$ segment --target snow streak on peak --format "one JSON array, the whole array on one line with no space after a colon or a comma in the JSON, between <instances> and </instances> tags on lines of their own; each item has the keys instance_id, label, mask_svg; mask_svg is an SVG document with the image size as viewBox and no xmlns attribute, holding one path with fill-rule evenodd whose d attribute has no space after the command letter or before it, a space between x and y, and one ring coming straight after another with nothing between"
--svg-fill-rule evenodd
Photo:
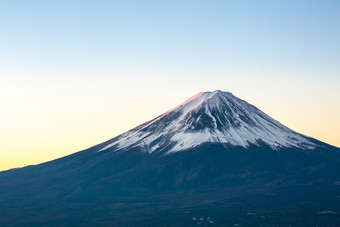
<instances>
[{"instance_id":1,"label":"snow streak on peak","mask_svg":"<svg viewBox=\"0 0 340 227\"><path fill-rule=\"evenodd\" d=\"M156 118L129 131L113 139L111 143L100 150L101 151L111 148L118 149L125 149L137 147L147 152L162 151L175 152L195 147L204 143L219 143L237 146L247 147L251 144L257 145L264 143L276 150L285 147L295 147L303 149L313 149L316 145L307 137L297 133L276 121L255 107L227 92L217 90L213 92L201 92L185 101L179 105Z\"/></svg>"}]
</instances>

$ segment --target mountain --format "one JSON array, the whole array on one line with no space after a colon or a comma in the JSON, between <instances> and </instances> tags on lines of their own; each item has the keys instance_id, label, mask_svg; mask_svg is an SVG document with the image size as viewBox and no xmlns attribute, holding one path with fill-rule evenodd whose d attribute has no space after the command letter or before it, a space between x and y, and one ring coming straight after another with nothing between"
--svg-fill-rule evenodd
<instances>
[{"instance_id":1,"label":"mountain","mask_svg":"<svg viewBox=\"0 0 340 227\"><path fill-rule=\"evenodd\" d=\"M215 91L197 94L171 110L123 134L103 143L65 157L38 165L0 172L0 226L61 226L93 225L108 226L190 226L194 225L241 226L340 226L340 149L291 130L258 109L228 92Z\"/></svg>"}]
</instances>

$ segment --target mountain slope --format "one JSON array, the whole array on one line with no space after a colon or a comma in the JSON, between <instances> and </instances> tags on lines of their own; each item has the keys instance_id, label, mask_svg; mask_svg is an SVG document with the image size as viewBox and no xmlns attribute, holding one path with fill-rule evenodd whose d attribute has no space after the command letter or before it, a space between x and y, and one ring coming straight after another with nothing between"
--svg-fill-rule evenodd
<instances>
[{"instance_id":1,"label":"mountain slope","mask_svg":"<svg viewBox=\"0 0 340 227\"><path fill-rule=\"evenodd\" d=\"M231 226L235 224L261 226L274 225L285 226L289 225L308 226L314 225L335 226L340 224L340 174L340 149L294 132L268 116L255 107L226 92L217 91L200 93L164 114L113 139L80 152L49 162L34 166L0 172L0 225L56 225L151 226L190 226L199 224L206 225Z\"/></svg>"}]
</instances>

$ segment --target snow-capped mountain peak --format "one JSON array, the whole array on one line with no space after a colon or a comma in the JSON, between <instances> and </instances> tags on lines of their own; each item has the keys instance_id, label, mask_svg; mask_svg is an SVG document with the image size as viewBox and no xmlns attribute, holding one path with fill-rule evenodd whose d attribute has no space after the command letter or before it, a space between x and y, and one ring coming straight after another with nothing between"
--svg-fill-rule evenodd
<instances>
[{"instance_id":1,"label":"snow-capped mountain peak","mask_svg":"<svg viewBox=\"0 0 340 227\"><path fill-rule=\"evenodd\" d=\"M264 143L277 150L283 147L295 147L303 149L314 149L317 145L308 138L286 127L261 111L257 108L238 98L229 92L224 92L217 90L213 92L201 92L185 101L179 105L156 118L137 127L113 139L111 143L99 150L102 151L110 148L117 149L124 149L136 147L148 152L160 151L175 152L184 150L195 147L204 143L220 143L229 145L247 147L251 144L259 145L260 143Z\"/></svg>"}]
</instances>

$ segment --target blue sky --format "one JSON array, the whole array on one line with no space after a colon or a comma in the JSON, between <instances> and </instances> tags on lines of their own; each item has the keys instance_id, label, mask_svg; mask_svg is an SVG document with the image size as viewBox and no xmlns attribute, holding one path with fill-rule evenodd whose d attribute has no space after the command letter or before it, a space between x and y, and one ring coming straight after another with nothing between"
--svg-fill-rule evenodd
<instances>
[{"instance_id":1,"label":"blue sky","mask_svg":"<svg viewBox=\"0 0 340 227\"><path fill-rule=\"evenodd\" d=\"M218 89L229 91L251 103L293 129L340 147L340 120L340 90L340 1L321 0L289 1L103 1L45 1L2 0L0 4L0 119L0 154L3 160L0 169L41 162L80 150L113 137L168 110L198 92ZM17 161L19 155L23 161Z\"/></svg>"},{"instance_id":2,"label":"blue sky","mask_svg":"<svg viewBox=\"0 0 340 227\"><path fill-rule=\"evenodd\" d=\"M318 76L318 72L327 70L327 76L337 76L339 71L340 31L339 27L340 17L340 1L1 1L0 6L0 25L2 29L1 42L1 62L10 67L17 65L27 69L54 68L59 71L63 69L77 72L80 68L91 71L101 68L104 72L113 73L118 69L131 71L146 70L156 71L191 69L194 77L197 65L208 72L212 70L219 74L226 71L240 71L245 73L249 71L261 72L261 69L283 71L289 69L301 72L302 76Z\"/></svg>"}]
</instances>

